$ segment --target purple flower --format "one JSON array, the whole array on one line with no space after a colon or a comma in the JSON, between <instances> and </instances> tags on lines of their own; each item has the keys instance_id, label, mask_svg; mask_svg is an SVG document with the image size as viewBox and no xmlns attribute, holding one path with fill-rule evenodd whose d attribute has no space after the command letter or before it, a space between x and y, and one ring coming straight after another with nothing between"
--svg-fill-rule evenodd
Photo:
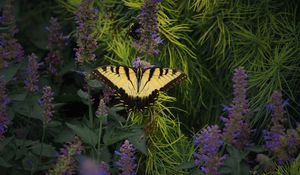
<instances>
[{"instance_id":1,"label":"purple flower","mask_svg":"<svg viewBox=\"0 0 300 175\"><path fill-rule=\"evenodd\" d=\"M4 136L5 131L6 132L7 127L10 122L9 118L8 117L7 110L7 106L10 100L6 94L6 87L5 81L3 76L1 76L0 79L0 138L1 140Z\"/></svg>"},{"instance_id":2,"label":"purple flower","mask_svg":"<svg viewBox=\"0 0 300 175\"><path fill-rule=\"evenodd\" d=\"M55 165L52 169L49 170L48 174L57 174L70 175L77 174L75 173L77 162L76 164L76 160L74 157L81 154L82 146L81 140L77 137L75 137L71 142L64 145L64 148L61 149L61 153L59 156L57 161Z\"/></svg>"},{"instance_id":3,"label":"purple flower","mask_svg":"<svg viewBox=\"0 0 300 175\"><path fill-rule=\"evenodd\" d=\"M110 175L109 170L109 165L104 162L102 162L99 164L95 161L91 159L85 159L81 162L80 169L80 174L83 175Z\"/></svg>"},{"instance_id":4,"label":"purple flower","mask_svg":"<svg viewBox=\"0 0 300 175\"><path fill-rule=\"evenodd\" d=\"M218 170L221 165L222 165L223 161L225 158L225 156L221 157L217 154L219 149L223 144L222 135L221 136L221 131L217 125L212 125L214 126L208 126L208 127L201 130L200 134L198 133L194 139L194 143L197 147L197 151L194 153L195 165L199 166L200 165L201 165L200 169L206 174L213 175L219 175Z\"/></svg>"},{"instance_id":5,"label":"purple flower","mask_svg":"<svg viewBox=\"0 0 300 175\"><path fill-rule=\"evenodd\" d=\"M94 33L96 21L97 19L97 15L96 11L91 8L92 6L93 1L91 0L83 0L80 4L75 14L75 19L77 27L77 34L76 32L77 40L77 44L78 48L75 48L76 54L76 59L77 63L81 64L84 62L88 62L93 61L95 60L95 56L94 51L96 50L97 46L97 42L93 33Z\"/></svg>"},{"instance_id":6,"label":"purple flower","mask_svg":"<svg viewBox=\"0 0 300 175\"><path fill-rule=\"evenodd\" d=\"M251 131L249 126L248 119L246 118L249 111L248 102L246 98L246 94L247 82L246 80L247 76L243 67L238 67L235 71L233 78L234 98L230 107L225 108L228 110L228 116L227 118L223 117L222 120L224 123L223 137L225 141L233 145L238 149L240 150L249 143L249 139Z\"/></svg>"},{"instance_id":7,"label":"purple flower","mask_svg":"<svg viewBox=\"0 0 300 175\"><path fill-rule=\"evenodd\" d=\"M1 24L8 25L14 22L15 21L15 17L13 15L13 9L12 0L6 0L4 3L3 10L1 18Z\"/></svg>"},{"instance_id":8,"label":"purple flower","mask_svg":"<svg viewBox=\"0 0 300 175\"><path fill-rule=\"evenodd\" d=\"M139 31L141 36L139 40L138 41L134 43L134 47L141 53L146 53L150 55L158 55L159 53L158 47L162 42L162 40L159 35L158 18L158 6L161 1L157 0L144 0L144 4L138 17L139 21L141 27Z\"/></svg>"},{"instance_id":9,"label":"purple flower","mask_svg":"<svg viewBox=\"0 0 300 175\"><path fill-rule=\"evenodd\" d=\"M108 111L107 107L104 100L105 99L101 99L99 103L98 108L96 112L96 116L99 117L107 115Z\"/></svg>"},{"instance_id":10,"label":"purple flower","mask_svg":"<svg viewBox=\"0 0 300 175\"><path fill-rule=\"evenodd\" d=\"M36 55L33 52L28 58L28 65L26 70L27 74L27 77L25 81L24 81L26 89L31 92L34 92L38 90L38 88L37 84L39 76L38 73L38 68L39 66L37 60L38 59Z\"/></svg>"},{"instance_id":11,"label":"purple flower","mask_svg":"<svg viewBox=\"0 0 300 175\"><path fill-rule=\"evenodd\" d=\"M136 160L135 153L135 149L133 145L128 142L130 141L126 140L125 140L119 151L115 151L115 154L121 158L116 162L116 164L119 170L119 175L134 175L136 174L135 170L137 166L135 162Z\"/></svg>"},{"instance_id":12,"label":"purple flower","mask_svg":"<svg viewBox=\"0 0 300 175\"><path fill-rule=\"evenodd\" d=\"M51 74L56 76L61 68L62 62L62 58L65 44L66 40L66 37L63 35L61 27L57 19L52 17L50 19L50 25L48 28L49 32L48 41L48 47L50 51L45 59L45 61L48 66L48 72Z\"/></svg>"},{"instance_id":13,"label":"purple flower","mask_svg":"<svg viewBox=\"0 0 300 175\"><path fill-rule=\"evenodd\" d=\"M3 60L3 64L2 67L6 67L12 62L18 63L22 60L24 56L24 52L23 48L16 38L14 38L14 37L18 30L16 26L13 23L15 22L15 18L13 15L13 10L12 1L10 0L6 0L4 5L3 12L1 18L1 24L6 25L7 25L8 29L8 32L5 32L1 33L0 38L0 56Z\"/></svg>"},{"instance_id":14,"label":"purple flower","mask_svg":"<svg viewBox=\"0 0 300 175\"><path fill-rule=\"evenodd\" d=\"M299 134L296 130L292 129L286 130L284 126L284 122L285 120L284 116L285 112L283 106L284 108L284 103L282 99L282 95L280 91L274 91L271 97L271 101L269 105L272 112L271 117L272 115L272 125L270 129L271 130L265 130L263 131L263 135L265 142L265 146L268 151L274 155L276 159L279 164L283 164L284 162L293 160L298 148L300 144L300 138Z\"/></svg>"},{"instance_id":15,"label":"purple flower","mask_svg":"<svg viewBox=\"0 0 300 175\"><path fill-rule=\"evenodd\" d=\"M40 104L42 108L43 112L44 125L45 124L46 124L50 121L53 116L53 111L54 113L53 107L54 109L53 103L54 97L53 99L54 93L52 91L50 86L45 86L43 89L43 95L40 101Z\"/></svg>"},{"instance_id":16,"label":"purple flower","mask_svg":"<svg viewBox=\"0 0 300 175\"><path fill-rule=\"evenodd\" d=\"M145 69L153 67L155 65L152 65L148 62L140 59L142 58L138 57L133 61L133 63L132 64L134 68L141 68Z\"/></svg>"},{"instance_id":17,"label":"purple flower","mask_svg":"<svg viewBox=\"0 0 300 175\"><path fill-rule=\"evenodd\" d=\"M103 97L104 95L103 99L105 104L109 103L111 99L111 97L115 92L115 90L107 86L106 85L103 91Z\"/></svg>"}]
</instances>

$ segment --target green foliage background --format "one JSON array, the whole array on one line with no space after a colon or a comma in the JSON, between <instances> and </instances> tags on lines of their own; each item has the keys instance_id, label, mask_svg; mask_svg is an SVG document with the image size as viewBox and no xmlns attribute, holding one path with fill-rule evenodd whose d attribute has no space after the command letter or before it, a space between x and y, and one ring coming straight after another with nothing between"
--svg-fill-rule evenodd
<instances>
[{"instance_id":1,"label":"green foliage background","mask_svg":"<svg viewBox=\"0 0 300 175\"><path fill-rule=\"evenodd\" d=\"M148 153L145 166L148 174L185 174L191 166L193 148L191 138L196 131L209 124L220 123L220 117L223 113L222 106L229 104L232 98L232 85L231 81L233 70L239 66L244 66L249 76L248 96L253 113L252 125L258 132L267 127L270 122L270 117L264 110L273 90L282 90L285 98L289 100L288 113L290 126L294 126L298 120L300 92L299 90L300 58L299 36L300 32L299 15L299 2L295 0L286 1L275 0L194 0L171 1L163 0L159 7L159 31L164 44L160 46L161 53L157 56L141 58L158 66L175 68L184 71L188 76L188 80L167 93L177 98L176 102L172 97L162 94L161 99L152 110L156 119L161 125L149 136L151 141L147 148L143 147L146 141L142 140L143 144L135 143L141 153ZM58 17L66 34L71 38L64 55L64 68L60 74L62 78L59 82L51 80L45 75L41 75L40 86L48 84L54 87L56 94L56 118L49 126L45 156L49 156L49 162L44 162L45 166L37 167L27 167L24 162L28 159L38 162L33 154L39 152L40 143L33 142L41 137L41 133L30 133L27 141L9 138L1 146L12 142L11 152L16 151L18 146L25 145L32 153L26 155L21 151L20 155L14 159L16 163L23 164L23 169L30 171L41 171L49 168L52 163L51 154L57 146L69 140L76 134L83 137L86 144L86 152L92 155L96 154L97 136L99 128L96 118L93 126L88 126L88 112L95 109L86 96L98 96L102 85L88 84L89 92L80 91L85 83L83 78L76 72L81 71L89 71L101 65L113 64L120 65L131 65L133 60L137 57L137 51L132 47L133 40L128 34L131 25L137 21L137 17L143 4L143 0L95 0L95 6L99 11L95 34L99 47L96 52L97 58L96 62L79 66L75 64L73 48L76 47L74 12L81 0L29 1L15 0L15 13L17 21L17 25L20 30L17 37L25 49L26 55L34 52L43 60L47 53L47 38L48 34L45 29L51 16ZM120 145L120 141L126 138L133 142L145 134L142 127L151 117L151 112L140 114L131 113L127 121L119 113L119 107L112 107L109 112L112 121L105 129L101 159L108 162L113 161L113 155L107 155L109 150ZM41 94L31 96L17 88L16 84L9 84L9 95L14 102L10 111L18 120L14 122L13 127L25 127L39 128L41 118L39 108L34 101L38 100ZM4 167L9 167L13 161L4 155L9 161L0 160L0 164ZM26 61L19 66L8 71L24 70L26 65ZM38 112L34 111L32 116L29 112L28 101ZM259 133L253 140L258 144L260 140ZM80 111L71 111L78 106L83 106ZM144 163L143 154L141 154L140 165ZM20 109L19 106L26 106L28 109ZM16 172L22 171L16 168Z\"/></svg>"}]
</instances>

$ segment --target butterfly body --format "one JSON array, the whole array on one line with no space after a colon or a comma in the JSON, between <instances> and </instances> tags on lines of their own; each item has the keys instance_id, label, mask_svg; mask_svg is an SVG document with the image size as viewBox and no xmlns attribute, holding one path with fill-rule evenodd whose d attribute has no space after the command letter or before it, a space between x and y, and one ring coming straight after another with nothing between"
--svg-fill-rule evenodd
<instances>
[{"instance_id":1,"label":"butterfly body","mask_svg":"<svg viewBox=\"0 0 300 175\"><path fill-rule=\"evenodd\" d=\"M186 75L183 73L174 69L155 67L145 69L141 68L134 68L123 66L104 66L98 68L92 72L93 77L98 78L112 88L116 90L121 102L130 110L139 109L137 110L142 110L153 104L157 98L160 91L166 90L174 84L186 78Z\"/></svg>"}]
</instances>

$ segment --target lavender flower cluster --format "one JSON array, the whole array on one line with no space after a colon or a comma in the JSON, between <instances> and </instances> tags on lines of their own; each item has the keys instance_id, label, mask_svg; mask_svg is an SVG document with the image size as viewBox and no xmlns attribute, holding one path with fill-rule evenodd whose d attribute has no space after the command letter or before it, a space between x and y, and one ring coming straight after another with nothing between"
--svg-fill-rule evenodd
<instances>
[{"instance_id":1,"label":"lavender flower cluster","mask_svg":"<svg viewBox=\"0 0 300 175\"><path fill-rule=\"evenodd\" d=\"M135 170L137 166L138 165L134 162L136 161L135 154L135 149L133 145L127 140L125 140L119 151L115 151L115 154L121 158L116 162L116 164L119 169L119 175L134 175L136 174Z\"/></svg>"},{"instance_id":2,"label":"lavender flower cluster","mask_svg":"<svg viewBox=\"0 0 300 175\"><path fill-rule=\"evenodd\" d=\"M71 142L63 146L65 147L60 150L60 154L58 159L55 165L52 169L49 170L48 174L51 175L56 175L60 174L65 175L71 175L75 174L76 170L76 161L74 157L81 154L82 147L82 143L80 139L77 137L75 137Z\"/></svg>"},{"instance_id":3,"label":"lavender flower cluster","mask_svg":"<svg viewBox=\"0 0 300 175\"><path fill-rule=\"evenodd\" d=\"M271 101L269 107L271 108L272 112L272 125L270 129L271 130L264 130L264 134L265 146L268 151L273 155L275 155L276 158L278 163L281 164L293 160L298 147L300 146L300 136L298 132L296 130L292 129L286 130L284 126L284 122L285 120L284 116L285 112L283 107L284 105L282 98L282 93L279 91L274 91L271 97Z\"/></svg>"},{"instance_id":4,"label":"lavender flower cluster","mask_svg":"<svg viewBox=\"0 0 300 175\"><path fill-rule=\"evenodd\" d=\"M97 46L97 42L93 34L95 29L95 22L97 19L97 15L96 10L92 9L93 0L83 0L80 4L75 14L75 19L77 27L77 44L78 48L75 48L76 54L76 59L77 63L81 64L84 62L89 62L94 61L96 56L95 57L94 51L96 50Z\"/></svg>"},{"instance_id":5,"label":"lavender flower cluster","mask_svg":"<svg viewBox=\"0 0 300 175\"><path fill-rule=\"evenodd\" d=\"M37 61L38 58L37 57L33 52L29 57L28 55L28 65L26 70L27 74L27 77L25 81L24 81L26 89L30 92L36 92L38 89L38 84L37 86L39 76L38 71L39 65Z\"/></svg>"},{"instance_id":6,"label":"lavender flower cluster","mask_svg":"<svg viewBox=\"0 0 300 175\"><path fill-rule=\"evenodd\" d=\"M240 150L244 148L248 143L249 145L250 129L247 116L247 115L249 111L248 102L246 98L246 94L247 82L246 80L247 76L243 67L240 67L236 69L232 80L233 80L234 93L234 98L231 105L228 109L228 118L222 117L223 123L224 121L223 137L225 141L233 145L238 149Z\"/></svg>"},{"instance_id":7,"label":"lavender flower cluster","mask_svg":"<svg viewBox=\"0 0 300 175\"><path fill-rule=\"evenodd\" d=\"M218 152L219 148L223 145L222 134L221 136L221 131L217 125L212 125L214 126L208 126L208 127L201 130L200 134L197 134L194 140L194 143L197 147L197 152L194 153L195 165L199 166L200 165L201 165L200 169L206 174L213 175L219 175L218 170L223 163L225 156L219 157Z\"/></svg>"},{"instance_id":8,"label":"lavender flower cluster","mask_svg":"<svg viewBox=\"0 0 300 175\"><path fill-rule=\"evenodd\" d=\"M142 7L141 12L138 17L141 28L139 30L141 38L138 41L134 43L134 47L136 48L138 52L143 53L145 53L151 55L158 55L159 51L158 46L162 43L162 39L161 39L159 34L158 19L158 6L161 1L162 0L145 0L144 2L144 6Z\"/></svg>"},{"instance_id":9,"label":"lavender flower cluster","mask_svg":"<svg viewBox=\"0 0 300 175\"><path fill-rule=\"evenodd\" d=\"M98 106L96 113L96 116L99 117L107 115L108 111L108 108L105 103L104 99L101 99Z\"/></svg>"},{"instance_id":10,"label":"lavender flower cluster","mask_svg":"<svg viewBox=\"0 0 300 175\"><path fill-rule=\"evenodd\" d=\"M0 19L0 23L8 27L8 31L6 32L1 33L0 38L0 56L3 60L2 67L8 67L11 62L19 63L24 57L24 51L22 46L15 37L15 36L18 31L17 27L13 24L15 22L15 18L13 14L13 11L12 0L6 0L4 4L3 11L2 15Z\"/></svg>"},{"instance_id":11,"label":"lavender flower cluster","mask_svg":"<svg viewBox=\"0 0 300 175\"><path fill-rule=\"evenodd\" d=\"M49 34L48 39L48 43L49 53L48 53L46 58L45 59L46 64L48 65L47 69L50 74L55 76L58 75L62 65L62 60L63 52L66 40L66 36L63 35L62 30L57 18L50 17L50 25L48 28Z\"/></svg>"},{"instance_id":12,"label":"lavender flower cluster","mask_svg":"<svg viewBox=\"0 0 300 175\"><path fill-rule=\"evenodd\" d=\"M105 162L101 162L99 165L96 161L87 158L81 162L80 169L80 174L83 175L110 175L109 170L109 166Z\"/></svg>"},{"instance_id":13,"label":"lavender flower cluster","mask_svg":"<svg viewBox=\"0 0 300 175\"><path fill-rule=\"evenodd\" d=\"M133 61L133 63L132 64L134 68L141 68L146 69L154 66L155 65L150 65L152 64L146 61L140 59L142 58L138 57Z\"/></svg>"},{"instance_id":14,"label":"lavender flower cluster","mask_svg":"<svg viewBox=\"0 0 300 175\"><path fill-rule=\"evenodd\" d=\"M8 117L7 110L7 106L10 101L6 93L6 84L3 76L1 76L0 79L0 139L4 138L4 134L6 131L7 127L10 122L9 118Z\"/></svg>"},{"instance_id":15,"label":"lavender flower cluster","mask_svg":"<svg viewBox=\"0 0 300 175\"><path fill-rule=\"evenodd\" d=\"M53 104L54 96L53 98L54 94L50 86L45 86L43 89L43 95L40 101L40 104L43 110L43 118L44 124L46 124L50 121L53 116L54 110L53 111L54 106Z\"/></svg>"}]
</instances>

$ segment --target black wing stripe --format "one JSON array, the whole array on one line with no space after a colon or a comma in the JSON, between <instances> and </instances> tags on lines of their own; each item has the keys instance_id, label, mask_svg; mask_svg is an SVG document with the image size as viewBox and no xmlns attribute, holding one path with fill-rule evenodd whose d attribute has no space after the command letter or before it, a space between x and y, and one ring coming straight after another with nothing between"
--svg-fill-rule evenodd
<instances>
[{"instance_id":1,"label":"black wing stripe","mask_svg":"<svg viewBox=\"0 0 300 175\"><path fill-rule=\"evenodd\" d=\"M154 72L157 68L152 68L154 69L150 69L150 72L147 83L150 81L153 76Z\"/></svg>"},{"instance_id":2,"label":"black wing stripe","mask_svg":"<svg viewBox=\"0 0 300 175\"><path fill-rule=\"evenodd\" d=\"M161 68L159 68L160 73L159 76L162 76L163 74L163 69Z\"/></svg>"},{"instance_id":3,"label":"black wing stripe","mask_svg":"<svg viewBox=\"0 0 300 175\"><path fill-rule=\"evenodd\" d=\"M143 91L146 86L153 76L155 70L159 69L157 68L151 68L150 71L149 76L147 81L144 85L139 92Z\"/></svg>"},{"instance_id":4,"label":"black wing stripe","mask_svg":"<svg viewBox=\"0 0 300 175\"><path fill-rule=\"evenodd\" d=\"M116 74L119 74L119 70L120 66L117 66L116 69Z\"/></svg>"},{"instance_id":5,"label":"black wing stripe","mask_svg":"<svg viewBox=\"0 0 300 175\"><path fill-rule=\"evenodd\" d=\"M129 68L127 67L121 67L123 68L127 78L130 82L133 88L136 90L134 85L131 79L130 80L129 72Z\"/></svg>"},{"instance_id":6,"label":"black wing stripe","mask_svg":"<svg viewBox=\"0 0 300 175\"><path fill-rule=\"evenodd\" d=\"M169 70L170 69L165 69L165 73L163 74L167 75Z\"/></svg>"}]
</instances>

